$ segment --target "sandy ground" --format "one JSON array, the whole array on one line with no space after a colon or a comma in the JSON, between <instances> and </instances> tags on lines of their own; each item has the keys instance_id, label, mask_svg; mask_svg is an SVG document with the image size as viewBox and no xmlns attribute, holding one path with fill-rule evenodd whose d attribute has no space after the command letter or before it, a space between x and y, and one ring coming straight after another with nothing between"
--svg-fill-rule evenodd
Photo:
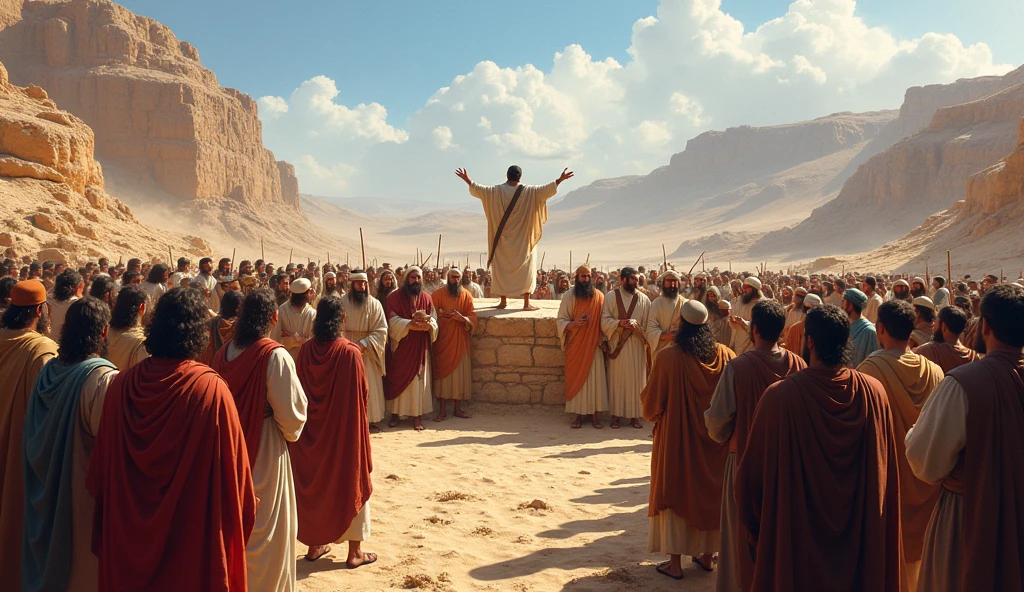
<instances>
[{"instance_id":1,"label":"sandy ground","mask_svg":"<svg viewBox=\"0 0 1024 592\"><path fill-rule=\"evenodd\" d=\"M511 590L516 591L714 590L714 575L686 562L685 580L678 582L655 573L653 566L663 558L647 552L647 509L651 447L650 425L642 429L568 429L569 416L554 408L472 404L472 420L426 421L427 431L416 433L407 420L397 428L372 436L373 456L372 538L363 548L380 556L378 563L351 571L344 568L347 545L334 545L330 554L316 562L298 561L298 591L421 589L439 591ZM547 510L525 507L535 500L543 501Z\"/></svg>"}]
</instances>

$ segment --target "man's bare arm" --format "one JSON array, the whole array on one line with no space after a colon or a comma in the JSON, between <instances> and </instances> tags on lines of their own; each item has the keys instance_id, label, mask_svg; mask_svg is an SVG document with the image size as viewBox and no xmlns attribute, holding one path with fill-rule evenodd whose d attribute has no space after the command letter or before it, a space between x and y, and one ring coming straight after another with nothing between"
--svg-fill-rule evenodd
<instances>
[{"instance_id":1,"label":"man's bare arm","mask_svg":"<svg viewBox=\"0 0 1024 592\"><path fill-rule=\"evenodd\" d=\"M472 181L468 174L467 170L463 168L460 168L455 170L455 175L464 181L468 185L472 185Z\"/></svg>"},{"instance_id":2,"label":"man's bare arm","mask_svg":"<svg viewBox=\"0 0 1024 592\"><path fill-rule=\"evenodd\" d=\"M568 168L565 168L560 176L556 181L556 186L569 179L574 176L574 172L568 170ZM465 171L462 172L465 173Z\"/></svg>"}]
</instances>

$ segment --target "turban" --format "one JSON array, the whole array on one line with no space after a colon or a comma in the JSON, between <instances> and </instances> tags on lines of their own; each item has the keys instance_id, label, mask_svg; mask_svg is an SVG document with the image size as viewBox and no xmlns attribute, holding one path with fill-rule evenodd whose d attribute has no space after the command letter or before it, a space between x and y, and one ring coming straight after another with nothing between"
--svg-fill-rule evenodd
<instances>
[{"instance_id":1,"label":"turban","mask_svg":"<svg viewBox=\"0 0 1024 592\"><path fill-rule=\"evenodd\" d=\"M745 279L743 283L757 290L762 290L762 283L757 277L750 276Z\"/></svg>"},{"instance_id":2,"label":"turban","mask_svg":"<svg viewBox=\"0 0 1024 592\"><path fill-rule=\"evenodd\" d=\"M369 281L367 273L353 273L349 275L349 281Z\"/></svg>"},{"instance_id":3,"label":"turban","mask_svg":"<svg viewBox=\"0 0 1024 592\"><path fill-rule=\"evenodd\" d=\"M935 310L935 305L931 298L924 296L915 297L912 303L915 306L920 306L931 309L931 310Z\"/></svg>"},{"instance_id":4,"label":"turban","mask_svg":"<svg viewBox=\"0 0 1024 592\"><path fill-rule=\"evenodd\" d=\"M897 286L903 286L909 289L910 285L906 280L900 279L896 280L893 284L893 289Z\"/></svg>"},{"instance_id":5,"label":"turban","mask_svg":"<svg viewBox=\"0 0 1024 592\"><path fill-rule=\"evenodd\" d=\"M711 286L708 288L708 292L712 292L721 299L721 293L720 289L716 286Z\"/></svg>"},{"instance_id":6,"label":"turban","mask_svg":"<svg viewBox=\"0 0 1024 592\"><path fill-rule=\"evenodd\" d=\"M290 288L291 293L296 294L302 294L308 292L311 288L311 283L308 279L304 278L300 278L295 280L291 283Z\"/></svg>"},{"instance_id":7,"label":"turban","mask_svg":"<svg viewBox=\"0 0 1024 592\"><path fill-rule=\"evenodd\" d=\"M803 302L805 309L812 309L822 305L823 303L822 299L816 294L811 293L806 296Z\"/></svg>"},{"instance_id":8,"label":"turban","mask_svg":"<svg viewBox=\"0 0 1024 592\"><path fill-rule=\"evenodd\" d=\"M868 303L868 298L864 292L856 288L849 288L843 293L843 298L853 304L863 307Z\"/></svg>"},{"instance_id":9,"label":"turban","mask_svg":"<svg viewBox=\"0 0 1024 592\"><path fill-rule=\"evenodd\" d=\"M800 286L802 287L797 287L794 292L797 295L801 295L805 296L808 294L808 290L804 287Z\"/></svg>"},{"instance_id":10,"label":"turban","mask_svg":"<svg viewBox=\"0 0 1024 592\"><path fill-rule=\"evenodd\" d=\"M585 265L581 265L576 270L574 275L577 277L579 276L581 272L585 272L589 274L591 273L591 269L589 266Z\"/></svg>"},{"instance_id":11,"label":"turban","mask_svg":"<svg viewBox=\"0 0 1024 592\"><path fill-rule=\"evenodd\" d=\"M719 300L717 305L720 310L731 310L731 303L727 300L722 299L724 300Z\"/></svg>"},{"instance_id":12,"label":"turban","mask_svg":"<svg viewBox=\"0 0 1024 592\"><path fill-rule=\"evenodd\" d=\"M667 278L671 277L676 279L677 281L681 280L681 275L674 270L670 270L663 272L660 277L663 282Z\"/></svg>"},{"instance_id":13,"label":"turban","mask_svg":"<svg viewBox=\"0 0 1024 592\"><path fill-rule=\"evenodd\" d=\"M923 286L925 286L926 285L923 279L919 277L914 277L911 283L919 283Z\"/></svg>"},{"instance_id":14,"label":"turban","mask_svg":"<svg viewBox=\"0 0 1024 592\"><path fill-rule=\"evenodd\" d=\"M333 272L328 272L324 275L324 279L336 278L337 277L335 273Z\"/></svg>"},{"instance_id":15,"label":"turban","mask_svg":"<svg viewBox=\"0 0 1024 592\"><path fill-rule=\"evenodd\" d=\"M702 325L708 320L708 312L705 306L697 300L688 300L681 306L681 317L687 322L694 325Z\"/></svg>"},{"instance_id":16,"label":"turban","mask_svg":"<svg viewBox=\"0 0 1024 592\"><path fill-rule=\"evenodd\" d=\"M233 275L225 275L216 280L219 284L223 284L232 283L237 281Z\"/></svg>"},{"instance_id":17,"label":"turban","mask_svg":"<svg viewBox=\"0 0 1024 592\"><path fill-rule=\"evenodd\" d=\"M422 269L418 266L411 266L407 268L404 271L403 275L406 276L410 274L411 272L415 271L421 275L422 277L423 273Z\"/></svg>"},{"instance_id":18,"label":"turban","mask_svg":"<svg viewBox=\"0 0 1024 592\"><path fill-rule=\"evenodd\" d=\"M38 280L33 279L18 282L11 290L9 298L11 305L23 307L37 306L46 302L47 297L44 285Z\"/></svg>"},{"instance_id":19,"label":"turban","mask_svg":"<svg viewBox=\"0 0 1024 592\"><path fill-rule=\"evenodd\" d=\"M449 276L453 274L457 275L461 277L462 276L462 272L458 267L453 267L448 270L447 275L450 275Z\"/></svg>"}]
</instances>

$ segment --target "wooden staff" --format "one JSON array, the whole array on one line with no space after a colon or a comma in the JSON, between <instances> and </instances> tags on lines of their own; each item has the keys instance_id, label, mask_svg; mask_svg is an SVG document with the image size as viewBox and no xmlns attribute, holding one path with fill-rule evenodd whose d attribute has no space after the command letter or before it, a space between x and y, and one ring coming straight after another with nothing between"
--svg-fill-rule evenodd
<instances>
[{"instance_id":1,"label":"wooden staff","mask_svg":"<svg viewBox=\"0 0 1024 592\"><path fill-rule=\"evenodd\" d=\"M701 257L702 271L706 271L706 268L704 254L702 254Z\"/></svg>"},{"instance_id":2,"label":"wooden staff","mask_svg":"<svg viewBox=\"0 0 1024 592\"><path fill-rule=\"evenodd\" d=\"M266 263L264 244L263 238L261 236L261 259Z\"/></svg>"},{"instance_id":3,"label":"wooden staff","mask_svg":"<svg viewBox=\"0 0 1024 592\"><path fill-rule=\"evenodd\" d=\"M173 265L173 255L171 247L168 244L168 251L169 257L168 264L169 266Z\"/></svg>"},{"instance_id":4,"label":"wooden staff","mask_svg":"<svg viewBox=\"0 0 1024 592\"><path fill-rule=\"evenodd\" d=\"M292 262L293 253L294 249L292 248L290 251L288 264L289 263L290 265Z\"/></svg>"},{"instance_id":5,"label":"wooden staff","mask_svg":"<svg viewBox=\"0 0 1024 592\"><path fill-rule=\"evenodd\" d=\"M233 264L235 257L236 253L236 249L234 247L233 250L229 272L233 274L234 267Z\"/></svg>"},{"instance_id":6,"label":"wooden staff","mask_svg":"<svg viewBox=\"0 0 1024 592\"><path fill-rule=\"evenodd\" d=\"M692 272L698 262L700 262L701 258L705 255L703 251L701 254L694 263L689 270L686 275L689 276Z\"/></svg>"},{"instance_id":7,"label":"wooden staff","mask_svg":"<svg viewBox=\"0 0 1024 592\"><path fill-rule=\"evenodd\" d=\"M585 267L589 265L589 259L590 255L588 252L586 259L586 260L584 264Z\"/></svg>"},{"instance_id":8,"label":"wooden staff","mask_svg":"<svg viewBox=\"0 0 1024 592\"><path fill-rule=\"evenodd\" d=\"M572 252L570 249L569 254L569 270L571 273L572 269Z\"/></svg>"},{"instance_id":9,"label":"wooden staff","mask_svg":"<svg viewBox=\"0 0 1024 592\"><path fill-rule=\"evenodd\" d=\"M478 262L478 264L481 268L482 266L482 260L483 252L479 253Z\"/></svg>"},{"instance_id":10,"label":"wooden staff","mask_svg":"<svg viewBox=\"0 0 1024 592\"><path fill-rule=\"evenodd\" d=\"M363 237L363 231L361 227L359 229L360 235L360 239L362 258L363 268L366 269L366 264L365 247Z\"/></svg>"},{"instance_id":11,"label":"wooden staff","mask_svg":"<svg viewBox=\"0 0 1024 592\"><path fill-rule=\"evenodd\" d=\"M667 254L666 249L664 243L662 244L663 256L664 271L668 270L667 258Z\"/></svg>"},{"instance_id":12,"label":"wooden staff","mask_svg":"<svg viewBox=\"0 0 1024 592\"><path fill-rule=\"evenodd\" d=\"M434 254L433 251L426 259L421 266L421 267L424 266L433 258Z\"/></svg>"},{"instance_id":13,"label":"wooden staff","mask_svg":"<svg viewBox=\"0 0 1024 592\"><path fill-rule=\"evenodd\" d=\"M546 256L546 251L542 253L542 259L539 267L541 269L545 268L543 267Z\"/></svg>"},{"instance_id":14,"label":"wooden staff","mask_svg":"<svg viewBox=\"0 0 1024 592\"><path fill-rule=\"evenodd\" d=\"M439 232L438 246L437 253L437 260L439 264L440 264L442 260L441 241L442 236Z\"/></svg>"},{"instance_id":15,"label":"wooden staff","mask_svg":"<svg viewBox=\"0 0 1024 592\"><path fill-rule=\"evenodd\" d=\"M950 250L947 250L947 284L951 284L953 280L951 269L951 254Z\"/></svg>"}]
</instances>

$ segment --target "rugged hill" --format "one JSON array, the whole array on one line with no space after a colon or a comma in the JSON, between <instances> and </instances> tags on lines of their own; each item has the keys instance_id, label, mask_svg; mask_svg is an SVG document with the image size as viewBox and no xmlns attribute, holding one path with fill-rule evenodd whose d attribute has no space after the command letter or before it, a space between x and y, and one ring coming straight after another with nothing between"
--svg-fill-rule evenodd
<instances>
[{"instance_id":1,"label":"rugged hill","mask_svg":"<svg viewBox=\"0 0 1024 592\"><path fill-rule=\"evenodd\" d=\"M910 129L931 106L948 104L934 111L927 127L872 157L849 178L836 199L813 211L807 219L794 227L770 233L754 245L753 252L776 254L784 259L833 254L869 249L882 241L906 233L931 214L944 210L963 197L969 177L1007 153L1016 145L1017 122L1024 113L1024 67L1000 77L985 77L908 91L900 117L908 120L899 126Z\"/></svg>"},{"instance_id":2,"label":"rugged hill","mask_svg":"<svg viewBox=\"0 0 1024 592\"><path fill-rule=\"evenodd\" d=\"M2 0L0 7L0 60L7 62L12 82L44 87L58 103L81 118L95 130L98 159L117 163L124 174L151 179L156 186L179 200L226 198L249 204L286 204L298 208L298 185L291 165L278 162L262 143L262 130L255 100L233 89L220 87L214 74L201 65L197 48L176 38L168 27L106 0L28 0Z\"/></svg>"},{"instance_id":3,"label":"rugged hill","mask_svg":"<svg viewBox=\"0 0 1024 592\"><path fill-rule=\"evenodd\" d=\"M168 249L179 255L204 256L211 248L204 240L154 229L139 223L128 207L105 192L102 169L94 157L94 133L84 122L68 112L60 110L43 89L36 86L22 88L10 84L6 69L0 64L0 187L0 245L6 256L15 258L27 255L44 260L78 261L85 258L147 256L168 260Z\"/></svg>"}]
</instances>

